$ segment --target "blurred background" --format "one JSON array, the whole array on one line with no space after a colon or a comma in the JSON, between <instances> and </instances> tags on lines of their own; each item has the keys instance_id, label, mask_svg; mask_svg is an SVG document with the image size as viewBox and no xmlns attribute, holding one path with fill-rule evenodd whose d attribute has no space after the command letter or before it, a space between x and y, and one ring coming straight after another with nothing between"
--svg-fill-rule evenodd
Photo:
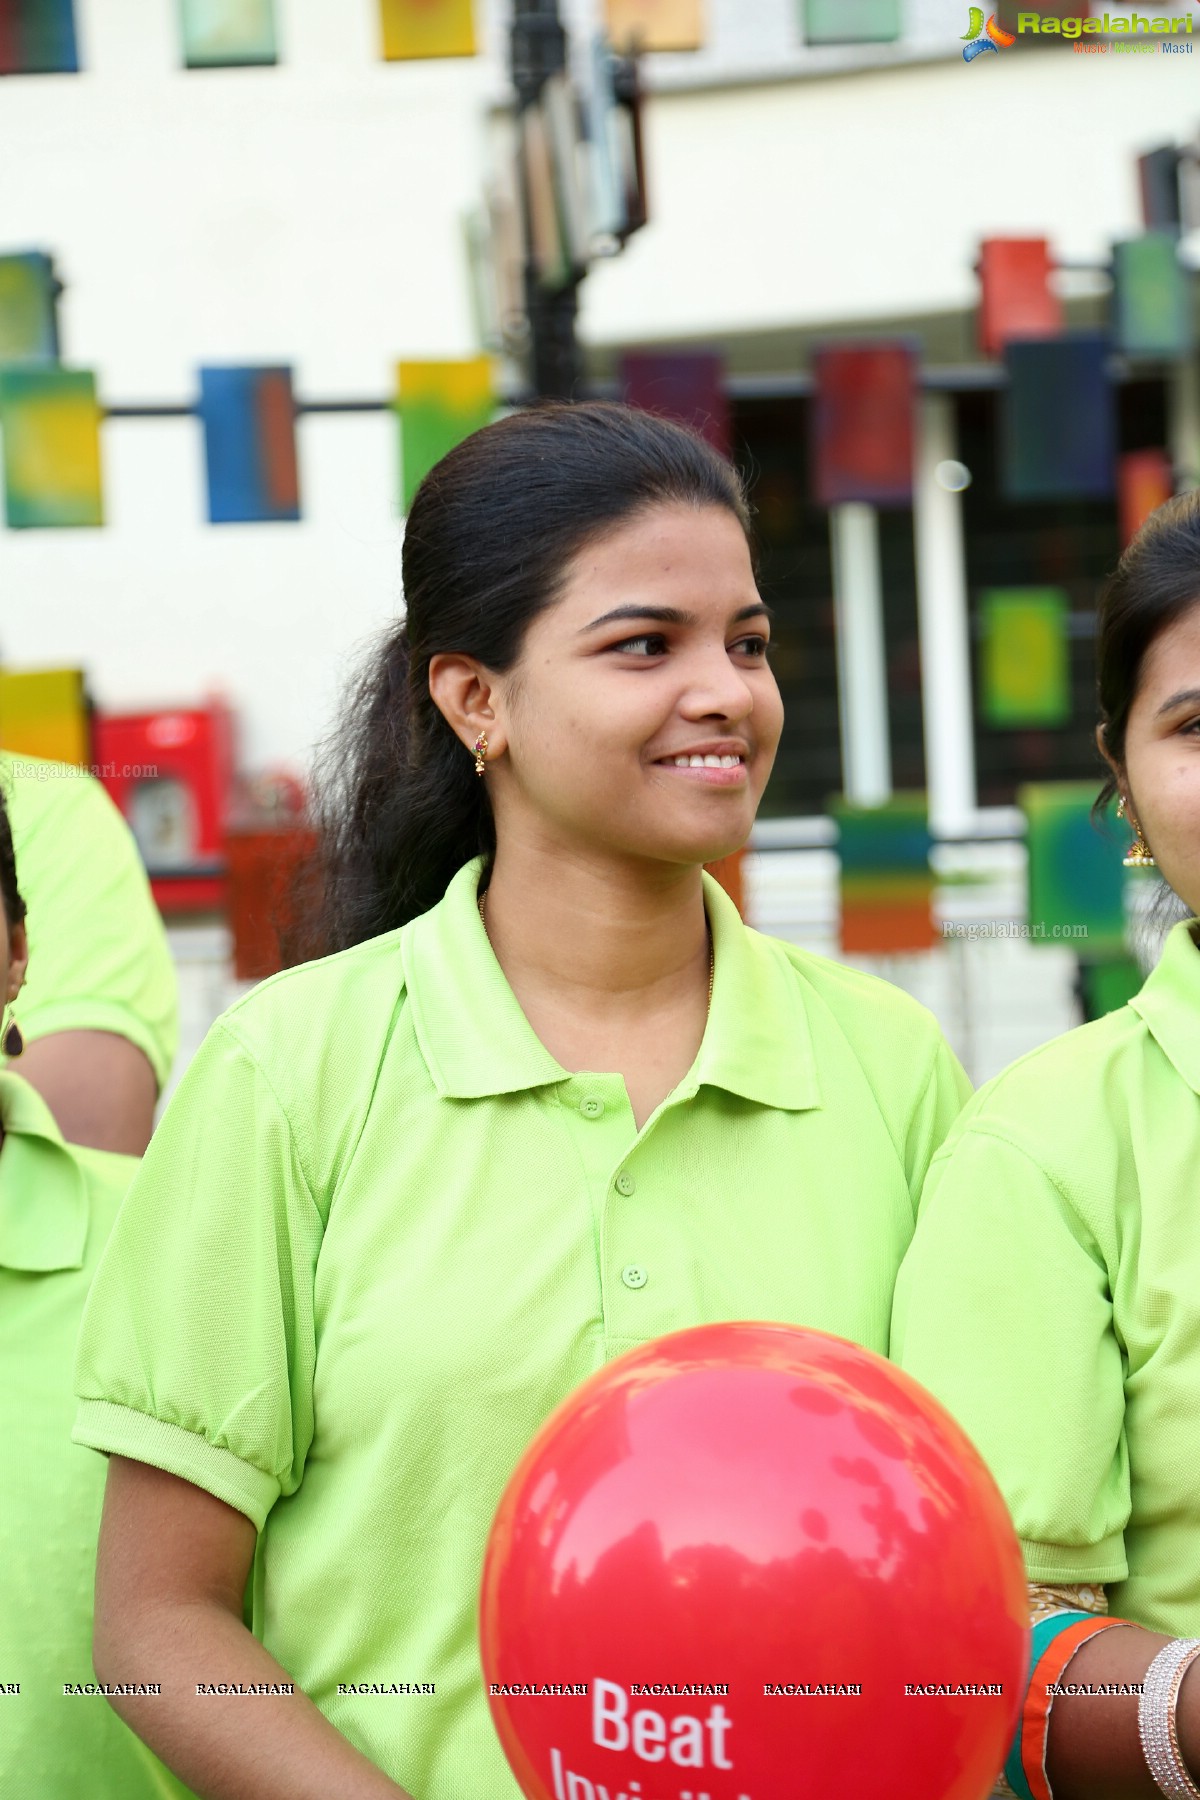
<instances>
[{"instance_id":1,"label":"blurred background","mask_svg":"<svg viewBox=\"0 0 1200 1800\"><path fill-rule=\"evenodd\" d=\"M352 663L398 609L404 507L426 467L468 430L538 394L622 397L699 425L749 476L788 721L777 767L748 855L722 874L759 928L881 971L932 1006L976 1081L1042 1040L1127 998L1152 952L1130 935L1154 883L1124 876L1122 828L1094 829L1086 814L1098 785L1092 642L1097 591L1137 524L1170 494L1200 485L1200 362L1195 348L1200 228L1200 2L975 7L956 0L0 0L0 409L5 503L0 538L0 747L93 766L134 828L170 931L184 1006L182 1067L219 1009L277 965L274 926L282 880L305 846L305 776Z\"/></svg>"}]
</instances>

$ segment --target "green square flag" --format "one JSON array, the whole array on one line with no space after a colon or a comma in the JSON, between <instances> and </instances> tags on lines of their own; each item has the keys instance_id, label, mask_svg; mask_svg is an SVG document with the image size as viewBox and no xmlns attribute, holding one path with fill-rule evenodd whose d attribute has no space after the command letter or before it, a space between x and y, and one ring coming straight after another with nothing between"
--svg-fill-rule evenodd
<instances>
[{"instance_id":1,"label":"green square flag","mask_svg":"<svg viewBox=\"0 0 1200 1800\"><path fill-rule=\"evenodd\" d=\"M802 28L805 42L811 45L881 42L895 42L900 36L900 0L801 0Z\"/></svg>"},{"instance_id":2,"label":"green square flag","mask_svg":"<svg viewBox=\"0 0 1200 1800\"><path fill-rule=\"evenodd\" d=\"M1062 726L1070 721L1070 677L1067 635L1068 598L1060 588L987 589L980 598L981 631L980 693L982 717L989 726L1002 729Z\"/></svg>"}]
</instances>

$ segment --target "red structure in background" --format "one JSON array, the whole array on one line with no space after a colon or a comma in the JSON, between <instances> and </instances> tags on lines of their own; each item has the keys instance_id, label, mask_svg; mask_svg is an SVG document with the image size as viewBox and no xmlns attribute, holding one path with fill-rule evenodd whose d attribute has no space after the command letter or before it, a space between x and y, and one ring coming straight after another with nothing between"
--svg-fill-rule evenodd
<instances>
[{"instance_id":1,"label":"red structure in background","mask_svg":"<svg viewBox=\"0 0 1200 1800\"><path fill-rule=\"evenodd\" d=\"M229 921L233 939L234 973L237 980L263 980L285 966L281 939L296 923L295 883L300 870L316 848L316 833L301 823L232 831L228 840L228 877Z\"/></svg>"},{"instance_id":2,"label":"red structure in background","mask_svg":"<svg viewBox=\"0 0 1200 1800\"><path fill-rule=\"evenodd\" d=\"M979 340L981 352L987 357L999 357L1006 342L1022 338L1045 338L1059 335L1063 328L1062 303L1049 284L1054 267L1048 242L1045 238L993 238L982 241L978 269L981 287L979 318Z\"/></svg>"},{"instance_id":3,"label":"red structure in background","mask_svg":"<svg viewBox=\"0 0 1200 1800\"><path fill-rule=\"evenodd\" d=\"M1118 503L1121 546L1126 546L1152 512L1174 496L1174 482L1171 461L1166 450L1151 448L1126 453L1118 459Z\"/></svg>"},{"instance_id":4,"label":"red structure in background","mask_svg":"<svg viewBox=\"0 0 1200 1800\"><path fill-rule=\"evenodd\" d=\"M94 750L102 781L132 829L148 871L155 899L163 914L222 909L226 898L226 836L234 766L233 714L223 702L214 701L205 708L94 717Z\"/></svg>"},{"instance_id":5,"label":"red structure in background","mask_svg":"<svg viewBox=\"0 0 1200 1800\"><path fill-rule=\"evenodd\" d=\"M701 433L723 456L732 455L732 426L723 357L718 352L695 351L678 352L630 351L623 355L619 367L625 403L677 421Z\"/></svg>"},{"instance_id":6,"label":"red structure in background","mask_svg":"<svg viewBox=\"0 0 1200 1800\"><path fill-rule=\"evenodd\" d=\"M917 362L913 347L902 341L879 340L860 343L841 342L818 349L812 359L815 388L811 412L813 495L819 505L830 507L847 503L902 507L912 503Z\"/></svg>"}]
</instances>

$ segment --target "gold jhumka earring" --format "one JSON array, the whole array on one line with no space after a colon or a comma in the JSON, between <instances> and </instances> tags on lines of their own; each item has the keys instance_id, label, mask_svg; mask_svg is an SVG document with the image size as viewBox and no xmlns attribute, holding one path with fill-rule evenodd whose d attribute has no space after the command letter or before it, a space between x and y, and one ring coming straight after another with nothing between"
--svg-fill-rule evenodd
<instances>
[{"instance_id":1,"label":"gold jhumka earring","mask_svg":"<svg viewBox=\"0 0 1200 1800\"><path fill-rule=\"evenodd\" d=\"M1124 858L1123 863L1125 867L1138 868L1156 866L1155 859L1145 840L1140 826L1129 809L1123 794L1118 801L1117 818L1127 819L1135 834L1134 840Z\"/></svg>"}]
</instances>

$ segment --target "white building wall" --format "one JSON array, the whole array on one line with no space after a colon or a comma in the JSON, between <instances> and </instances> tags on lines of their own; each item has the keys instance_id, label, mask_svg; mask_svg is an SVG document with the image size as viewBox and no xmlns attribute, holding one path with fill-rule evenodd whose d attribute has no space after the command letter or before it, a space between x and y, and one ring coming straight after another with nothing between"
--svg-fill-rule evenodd
<instances>
[{"instance_id":1,"label":"white building wall","mask_svg":"<svg viewBox=\"0 0 1200 1800\"><path fill-rule=\"evenodd\" d=\"M460 225L484 177L484 112L503 90L503 0L486 12L486 55L473 62L387 66L378 60L372 0L280 0L283 64L270 70L180 71L173 6L163 0L79 0L84 75L4 80L0 85L0 247L51 250L67 284L62 313L66 360L95 368L107 403L189 403L200 361L291 361L303 399L386 398L398 356L466 356L475 350ZM1197 57L1083 58L1066 48L961 62L962 6L944 0L944 44L929 0L919 2L920 39L864 72L836 73L842 51L787 60L792 0L753 0L740 37L731 0L712 0L716 48L697 60L662 59L647 117L653 223L584 286L583 331L598 346L804 323L854 322L971 306L976 243L984 232L1045 232L1066 258L1103 261L1112 235L1137 229L1135 153L1195 127ZM396 431L390 415L305 416L299 426L301 525L208 527L197 421L110 420L103 428L108 523L102 531L0 532L0 656L12 668L82 663L103 709L190 703L220 689L239 710L244 764L302 763L328 721L348 656L400 606ZM780 67L834 70L766 84L681 88L680 82L759 72L766 56Z\"/></svg>"}]
</instances>

